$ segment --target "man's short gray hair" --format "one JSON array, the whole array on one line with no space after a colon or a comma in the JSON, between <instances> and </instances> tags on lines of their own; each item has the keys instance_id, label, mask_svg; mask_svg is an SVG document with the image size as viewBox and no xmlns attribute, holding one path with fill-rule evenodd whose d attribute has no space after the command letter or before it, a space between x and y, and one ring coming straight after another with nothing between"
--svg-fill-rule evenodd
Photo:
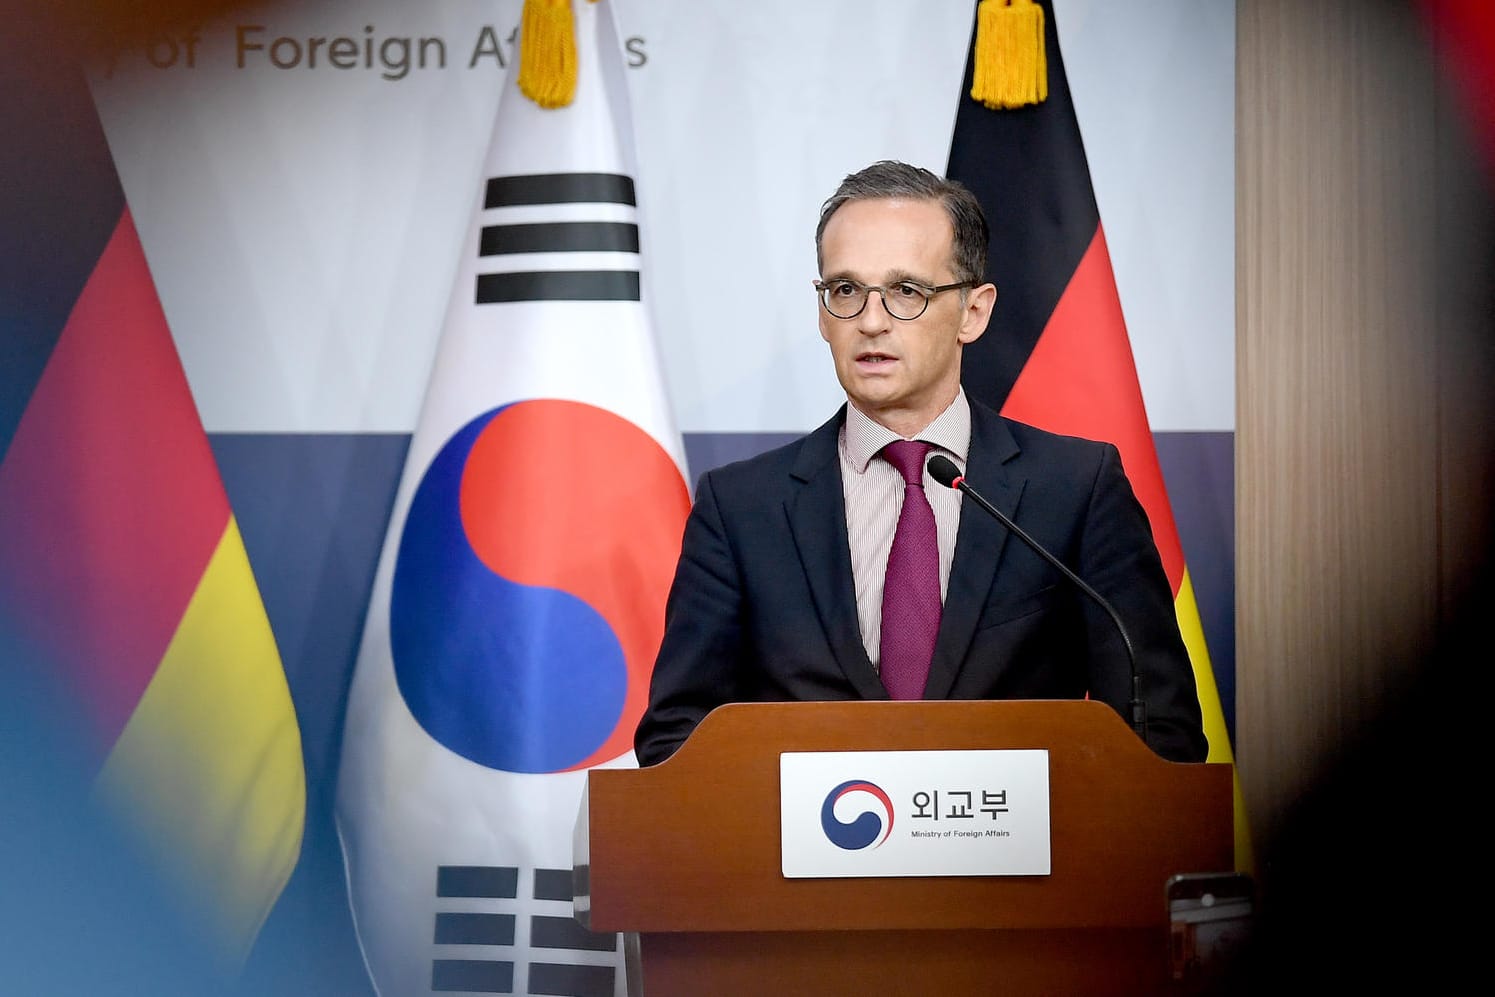
<instances>
[{"instance_id":1,"label":"man's short gray hair","mask_svg":"<svg viewBox=\"0 0 1495 997\"><path fill-rule=\"evenodd\" d=\"M886 159L847 176L822 206L816 236L817 267L823 269L822 240L824 231L832 215L845 204L852 201L897 198L937 201L943 206L951 221L953 230L952 263L955 280L984 283L989 235L989 229L982 207L971 191L958 181L945 178L919 167Z\"/></svg>"}]
</instances>

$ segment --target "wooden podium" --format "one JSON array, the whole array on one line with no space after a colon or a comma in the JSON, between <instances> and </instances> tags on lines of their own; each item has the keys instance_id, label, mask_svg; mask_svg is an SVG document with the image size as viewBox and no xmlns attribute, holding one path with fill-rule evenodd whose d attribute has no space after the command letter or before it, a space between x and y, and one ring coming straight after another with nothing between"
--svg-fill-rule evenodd
<instances>
[{"instance_id":1,"label":"wooden podium","mask_svg":"<svg viewBox=\"0 0 1495 997\"><path fill-rule=\"evenodd\" d=\"M870 702L731 704L713 711L672 758L651 768L589 771L576 830L576 917L592 931L638 933L643 997L761 995L835 995L1142 994L1171 992L1165 883L1175 873L1228 871L1233 867L1232 770L1230 765L1169 763L1154 755L1107 705L1089 701L1012 701L1004 702ZM1031 876L788 879L781 873L779 758L781 752L1041 748L1049 751L1051 874Z\"/></svg>"}]
</instances>

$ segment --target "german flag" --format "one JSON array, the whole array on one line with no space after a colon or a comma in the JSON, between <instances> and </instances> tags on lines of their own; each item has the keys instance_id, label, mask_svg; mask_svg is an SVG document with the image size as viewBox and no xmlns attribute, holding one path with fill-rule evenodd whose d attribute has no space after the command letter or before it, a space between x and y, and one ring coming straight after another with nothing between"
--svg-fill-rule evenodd
<instances>
[{"instance_id":1,"label":"german flag","mask_svg":"<svg viewBox=\"0 0 1495 997\"><path fill-rule=\"evenodd\" d=\"M0 276L6 335L0 410L0 646L18 650L16 687L43 687L62 708L46 719L54 740L67 739L85 771L89 795L139 844L194 923L215 941L215 959L228 969L241 964L298 858L304 821L305 783L299 730L279 652L84 76L59 69L34 75L7 99L3 116L6 244Z\"/></svg>"},{"instance_id":2,"label":"german flag","mask_svg":"<svg viewBox=\"0 0 1495 997\"><path fill-rule=\"evenodd\" d=\"M991 229L987 278L998 287L998 301L986 334L965 349L962 376L967 394L1012 418L1056 432L1112 442L1119 448L1130 482L1148 514L1165 569L1172 585L1179 624L1194 666L1211 762L1234 762L1229 736L1188 572L1147 417L1079 129L1065 75L1051 3L1014 3L1010 12L1000 0L984 0L977 21L958 107L947 175L967 185L983 204ZM987 73L993 53L993 17L1033 27L1032 42L1042 57L1022 60L1047 77L1027 89L1028 101L999 102L980 90L988 104L972 96L978 65ZM1252 868L1250 840L1238 775L1235 790L1237 868ZM1012 38L1002 39L1000 55L1011 55Z\"/></svg>"}]
</instances>

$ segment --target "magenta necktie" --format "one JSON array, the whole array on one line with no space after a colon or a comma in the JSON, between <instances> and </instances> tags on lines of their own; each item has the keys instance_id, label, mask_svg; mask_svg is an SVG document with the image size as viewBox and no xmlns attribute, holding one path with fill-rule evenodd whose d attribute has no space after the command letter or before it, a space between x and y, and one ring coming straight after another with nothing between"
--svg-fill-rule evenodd
<instances>
[{"instance_id":1,"label":"magenta necktie","mask_svg":"<svg viewBox=\"0 0 1495 997\"><path fill-rule=\"evenodd\" d=\"M934 515L923 488L923 465L931 445L917 441L894 441L881 450L879 454L902 474L906 487L885 576L881 623L881 678L892 699L906 700L923 698L941 615L938 542Z\"/></svg>"}]
</instances>

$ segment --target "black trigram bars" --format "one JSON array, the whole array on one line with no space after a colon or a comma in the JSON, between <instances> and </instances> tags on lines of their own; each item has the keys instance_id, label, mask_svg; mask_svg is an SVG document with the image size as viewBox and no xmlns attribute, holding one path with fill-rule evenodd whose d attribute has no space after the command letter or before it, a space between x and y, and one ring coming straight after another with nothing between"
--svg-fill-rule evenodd
<instances>
[{"instance_id":1,"label":"black trigram bars","mask_svg":"<svg viewBox=\"0 0 1495 997\"><path fill-rule=\"evenodd\" d=\"M558 270L482 273L476 277L475 304L486 304L522 301L640 301L640 275L636 267L630 270ZM634 222L571 220L483 226L480 236L479 255L485 259L520 253L577 252L639 252L639 230ZM564 173L489 178L485 189L484 210L515 206L571 204L619 204L636 208L634 183L627 175L591 173Z\"/></svg>"},{"instance_id":2,"label":"black trigram bars","mask_svg":"<svg viewBox=\"0 0 1495 997\"><path fill-rule=\"evenodd\" d=\"M437 911L434 928L434 942L438 945L479 945L494 948L491 958L432 959L432 992L450 992L546 995L561 997L613 997L617 970L612 966L565 960L567 952L617 952L618 935L587 932L571 917L572 871L568 869L535 869L532 895L536 901L555 902L555 913L529 915L530 955L524 988L516 990L516 914L503 912L503 900L516 900L519 892L519 867L443 866L437 869L436 897L493 900L497 911Z\"/></svg>"}]
</instances>

